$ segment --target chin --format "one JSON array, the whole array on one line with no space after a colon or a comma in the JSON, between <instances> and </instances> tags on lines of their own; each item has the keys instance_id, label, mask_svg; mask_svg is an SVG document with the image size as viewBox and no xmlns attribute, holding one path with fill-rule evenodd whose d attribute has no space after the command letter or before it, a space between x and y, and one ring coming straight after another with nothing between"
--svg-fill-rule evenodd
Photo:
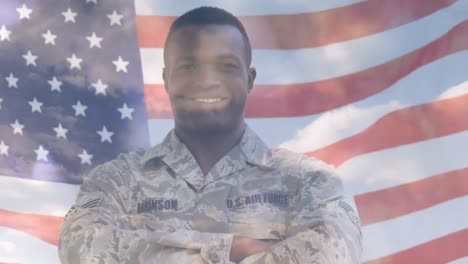
<instances>
[{"instance_id":1,"label":"chin","mask_svg":"<svg viewBox=\"0 0 468 264\"><path fill-rule=\"evenodd\" d=\"M195 113L191 112L183 115L177 115L176 118L179 127L188 132L202 136L203 135L209 135L227 132L227 131L231 131L236 128L241 118L235 118L231 116L227 116L222 114L217 114Z\"/></svg>"}]
</instances>

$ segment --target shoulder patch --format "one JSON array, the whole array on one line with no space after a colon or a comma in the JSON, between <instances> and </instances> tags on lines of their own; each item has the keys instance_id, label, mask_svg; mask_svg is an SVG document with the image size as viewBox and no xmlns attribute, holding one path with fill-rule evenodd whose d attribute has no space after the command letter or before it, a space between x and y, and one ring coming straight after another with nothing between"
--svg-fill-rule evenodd
<instances>
[{"instance_id":1,"label":"shoulder patch","mask_svg":"<svg viewBox=\"0 0 468 264\"><path fill-rule=\"evenodd\" d=\"M338 204L338 206L345 210L347 212L354 212L353 208L350 205L343 201L339 201Z\"/></svg>"},{"instance_id":2,"label":"shoulder patch","mask_svg":"<svg viewBox=\"0 0 468 264\"><path fill-rule=\"evenodd\" d=\"M84 204L80 205L81 208L93 208L97 207L102 203L103 199L102 197L98 197L100 198L96 198L89 201Z\"/></svg>"},{"instance_id":3,"label":"shoulder patch","mask_svg":"<svg viewBox=\"0 0 468 264\"><path fill-rule=\"evenodd\" d=\"M360 229L360 221L358 217L356 212L354 211L353 207L346 202L340 200L339 202L338 200L337 206L344 210L349 219L351 220L354 225Z\"/></svg>"},{"instance_id":4,"label":"shoulder patch","mask_svg":"<svg viewBox=\"0 0 468 264\"><path fill-rule=\"evenodd\" d=\"M66 220L82 210L82 209L99 207L103 200L102 196L91 200L81 205L73 205L64 217L64 220Z\"/></svg>"}]
</instances>

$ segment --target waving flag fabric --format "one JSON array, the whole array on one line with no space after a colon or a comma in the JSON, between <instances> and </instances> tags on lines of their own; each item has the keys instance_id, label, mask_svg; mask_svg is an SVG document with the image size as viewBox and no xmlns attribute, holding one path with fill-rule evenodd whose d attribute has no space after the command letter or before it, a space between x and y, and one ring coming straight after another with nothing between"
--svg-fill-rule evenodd
<instances>
[{"instance_id":1,"label":"waving flag fabric","mask_svg":"<svg viewBox=\"0 0 468 264\"><path fill-rule=\"evenodd\" d=\"M253 65L257 68L258 76L247 106L247 122L270 146L279 146L320 158L336 166L345 184L347 194L353 197L362 221L366 263L468 263L468 184L468 20L468 0L369 0L291 1L243 0L226 2L211 0L181 1L155 0L117 1L91 0L61 1L5 0L0 3L0 185L0 262L17 263L58 263L56 247L60 222L76 196L81 177L94 166L115 157L119 153L157 144L173 125L172 115L161 77L163 44L171 22L180 14L201 5L221 6L241 18L253 45Z\"/></svg>"}]
</instances>

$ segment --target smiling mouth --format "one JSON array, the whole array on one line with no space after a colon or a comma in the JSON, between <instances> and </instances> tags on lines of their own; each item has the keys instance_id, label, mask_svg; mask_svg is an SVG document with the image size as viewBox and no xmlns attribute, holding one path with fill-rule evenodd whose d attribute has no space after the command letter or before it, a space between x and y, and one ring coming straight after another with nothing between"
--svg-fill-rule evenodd
<instances>
[{"instance_id":1,"label":"smiling mouth","mask_svg":"<svg viewBox=\"0 0 468 264\"><path fill-rule=\"evenodd\" d=\"M225 98L192 98L191 100L202 103L215 103L220 102L225 100Z\"/></svg>"}]
</instances>

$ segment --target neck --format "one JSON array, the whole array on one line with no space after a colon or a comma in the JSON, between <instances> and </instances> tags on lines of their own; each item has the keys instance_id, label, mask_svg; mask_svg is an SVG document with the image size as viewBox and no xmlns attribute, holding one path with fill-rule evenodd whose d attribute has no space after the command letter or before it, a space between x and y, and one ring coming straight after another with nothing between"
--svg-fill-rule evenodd
<instances>
[{"instance_id":1,"label":"neck","mask_svg":"<svg viewBox=\"0 0 468 264\"><path fill-rule=\"evenodd\" d=\"M192 133L177 126L175 128L175 132L178 137L186 146L194 157L201 169L204 175L206 176L213 166L233 148L240 140L244 132L246 127L245 123L243 123L231 130L223 131L218 131L215 133Z\"/></svg>"}]
</instances>

